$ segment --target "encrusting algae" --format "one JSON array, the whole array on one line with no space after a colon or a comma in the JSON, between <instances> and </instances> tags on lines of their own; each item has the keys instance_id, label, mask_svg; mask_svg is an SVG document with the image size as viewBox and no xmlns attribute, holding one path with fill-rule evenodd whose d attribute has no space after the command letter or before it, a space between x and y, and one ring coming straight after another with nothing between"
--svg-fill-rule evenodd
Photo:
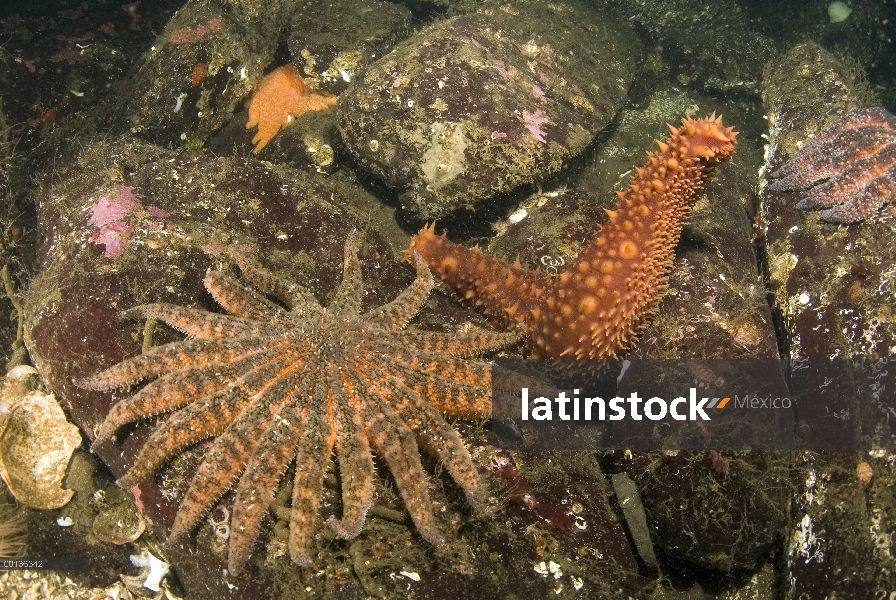
<instances>
[{"instance_id":1,"label":"encrusting algae","mask_svg":"<svg viewBox=\"0 0 896 600\"><path fill-rule=\"evenodd\" d=\"M259 84L250 102L247 129L257 126L258 130L252 141L256 146L253 153L259 153L275 135L284 127L306 112L326 109L337 101L337 96L312 90L304 81L292 64L277 68L266 76Z\"/></svg>"},{"instance_id":2,"label":"encrusting algae","mask_svg":"<svg viewBox=\"0 0 896 600\"><path fill-rule=\"evenodd\" d=\"M552 277L523 269L518 260L514 265L453 243L434 233L434 224L421 230L412 238L407 257L419 254L436 274L461 298L471 302L488 315L525 326L529 336L529 345L534 358L612 359L634 342L663 293L683 224L704 184L708 166L730 157L735 150L737 133L713 116L696 120L685 118L681 128L670 127L671 134L665 142L658 142L659 150L648 154L648 161L638 170L626 192L618 192L619 202L595 239L583 251L563 274Z\"/></svg>"}]
</instances>

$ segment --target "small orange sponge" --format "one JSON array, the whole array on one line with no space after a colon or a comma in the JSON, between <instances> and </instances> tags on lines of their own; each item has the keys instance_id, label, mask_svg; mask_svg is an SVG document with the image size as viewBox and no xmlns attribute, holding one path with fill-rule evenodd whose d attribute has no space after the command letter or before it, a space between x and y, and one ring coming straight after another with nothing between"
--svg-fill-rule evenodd
<instances>
[{"instance_id":1,"label":"small orange sponge","mask_svg":"<svg viewBox=\"0 0 896 600\"><path fill-rule=\"evenodd\" d=\"M307 111L322 110L334 104L338 98L331 94L316 92L306 85L294 66L290 64L276 69L267 75L260 83L256 89L249 105L249 119L246 129L258 126L258 130L252 141L257 144L253 152L258 153L283 128Z\"/></svg>"}]
</instances>

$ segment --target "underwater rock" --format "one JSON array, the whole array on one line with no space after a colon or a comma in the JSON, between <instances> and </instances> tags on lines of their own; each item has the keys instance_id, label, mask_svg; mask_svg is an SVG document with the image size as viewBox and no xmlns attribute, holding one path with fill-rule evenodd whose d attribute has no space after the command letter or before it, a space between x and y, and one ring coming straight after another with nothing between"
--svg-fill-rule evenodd
<instances>
[{"instance_id":1,"label":"underwater rock","mask_svg":"<svg viewBox=\"0 0 896 600\"><path fill-rule=\"evenodd\" d=\"M221 3L211 0L190 0L170 21L145 57L132 83L133 91L124 111L132 132L152 141L169 145L193 141L201 142L230 119L235 110L261 80L265 69L273 59L277 40L287 21L285 17L298 3L294 0L271 3L269 10L261 11L241 4Z\"/></svg>"},{"instance_id":2,"label":"underwater rock","mask_svg":"<svg viewBox=\"0 0 896 600\"><path fill-rule=\"evenodd\" d=\"M632 19L658 39L663 57L680 84L692 86L696 84L708 91L757 94L760 85L763 65L769 56L776 51L776 41L754 28L758 14L750 12L750 8L735 0L719 0L709 3L702 3L685 0L626 0L623 4L628 9Z\"/></svg>"},{"instance_id":3,"label":"underwater rock","mask_svg":"<svg viewBox=\"0 0 896 600\"><path fill-rule=\"evenodd\" d=\"M30 391L20 381L7 377L0 384L0 475L16 499L20 502L34 508L50 509L62 507L71 499L73 491L61 487L72 453L81 445L81 437L77 427L69 422L54 396L38 390Z\"/></svg>"},{"instance_id":4,"label":"underwater rock","mask_svg":"<svg viewBox=\"0 0 896 600\"><path fill-rule=\"evenodd\" d=\"M892 290L896 280L896 213L887 207L864 221L846 226L823 222L818 213L796 210L801 193L768 191L769 176L798 151L799 145L809 137L835 122L845 113L859 106L866 93L852 85L843 65L832 55L813 43L803 43L767 65L763 97L768 112L769 138L766 163L762 172L762 218L765 223L769 268L776 304L781 311L792 358L860 357L888 357L896 353L896 316L892 309Z\"/></svg>"},{"instance_id":5,"label":"underwater rock","mask_svg":"<svg viewBox=\"0 0 896 600\"><path fill-rule=\"evenodd\" d=\"M190 0L169 22L144 60L133 82L134 94L124 110L131 132L153 142L171 146L184 143L195 148L206 142L211 135L226 125L227 140L217 142L232 147L234 139L248 141L252 138L240 129L246 122L239 116L240 126L228 127L232 119L272 67L280 42L288 43L294 63L310 88L338 95L374 56L381 56L407 31L410 12L395 5L379 2L301 2L297 0L281 0L263 3L222 3L211 0Z\"/></svg>"},{"instance_id":6,"label":"underwater rock","mask_svg":"<svg viewBox=\"0 0 896 600\"><path fill-rule=\"evenodd\" d=\"M257 252L261 261L279 275L305 284L326 305L340 274L345 239L351 229L360 229L360 261L366 288L364 307L388 303L415 278L411 267L395 258L394 250L374 228L363 191L335 178L314 177L281 167L274 169L254 160L186 156L128 138L87 143L79 155L61 159L52 184L45 187L38 204L42 239L35 276L25 298L26 342L36 365L89 438L120 395L87 391L72 382L141 352L144 344L160 345L182 337L165 326L148 327L143 321L117 321L118 312L139 304L158 301L217 310L200 283L207 269L229 264L223 254L233 243ZM312 568L299 568L290 561L285 542L289 497L274 504L247 567L238 578L225 573L233 494L226 494L191 536L165 549L164 559L192 598L292 597L297 586L318 597L338 592L349 597L405 594L410 584L420 597L443 598L445 588L480 591L489 597L544 596L558 586L558 578L535 571L540 562L562 564L561 584L566 588L639 590L643 583L625 537L605 503L604 485L592 456L532 458L519 470L565 528L554 533L544 516L525 507L505 505L506 488L492 473L489 433L477 424L459 423L459 429L490 492L483 514L471 514L461 492L436 475L429 489L446 545L433 547L416 534L394 485L377 476L373 507L360 537L342 542L323 524L315 531ZM157 539L166 541L177 510L205 448L191 448L133 489L126 489ZM116 439L93 449L119 478L163 416L123 428ZM453 330L468 322L487 328L487 322L439 294L432 294L414 323L422 329ZM95 538L120 539L107 528L118 500L108 488L101 503L84 483L84 492L99 509L73 513ZM120 223L129 230L113 257L99 236L100 223ZM326 511L339 511L339 484L327 480L322 505ZM581 527L566 524L574 503ZM522 521L505 516L506 510L522 514Z\"/></svg>"},{"instance_id":7,"label":"underwater rock","mask_svg":"<svg viewBox=\"0 0 896 600\"><path fill-rule=\"evenodd\" d=\"M630 460L620 459L617 464L635 481L640 491L654 542L663 558L674 561L686 561L701 567L727 573L735 569L757 569L785 530L791 488L789 456L770 452L694 452L669 450L661 453L634 453Z\"/></svg>"},{"instance_id":8,"label":"underwater rock","mask_svg":"<svg viewBox=\"0 0 896 600\"><path fill-rule=\"evenodd\" d=\"M286 37L293 64L302 75L328 92L339 95L361 76L370 63L387 54L395 44L407 37L411 24L411 13L405 6L377 0L314 0L302 3L292 15L290 29Z\"/></svg>"},{"instance_id":9,"label":"underwater rock","mask_svg":"<svg viewBox=\"0 0 896 600\"><path fill-rule=\"evenodd\" d=\"M872 95L857 82L853 65L845 64L816 44L807 41L766 65L763 95L769 122L768 144L760 184L770 278L775 304L780 313L791 362L813 360L852 369L861 365L846 360L891 358L896 350L896 317L893 312L893 287L896 282L896 213L889 207L861 222L845 225L822 222L818 213L798 210L799 193L769 191L770 174L796 154L801 143L865 102ZM802 457L802 477L791 521L787 594L792 597L869 596L872 590L896 590L896 571L893 567L894 540L893 495L878 484L878 479L892 483L896 471L888 451L861 452L813 452ZM891 389L892 381L868 381L866 372L827 378L822 398L826 411L801 411L801 425L807 433L836 443L844 438L843 415L858 425L872 424L873 434L891 438L894 434L887 410L877 399L881 389ZM793 371L789 382L795 394L820 386L805 369ZM868 461L874 473L873 491L868 494L856 474L856 465ZM824 435L831 426L833 420L838 435Z\"/></svg>"},{"instance_id":10,"label":"underwater rock","mask_svg":"<svg viewBox=\"0 0 896 600\"><path fill-rule=\"evenodd\" d=\"M476 15L460 15L428 27L376 62L343 95L337 105L340 127L346 146L362 167L399 191L403 209L414 221L433 219L556 173L567 159L577 155L610 120L624 100L641 46L633 32L610 18L573 5L555 4L505 10L484 9Z\"/></svg>"}]
</instances>

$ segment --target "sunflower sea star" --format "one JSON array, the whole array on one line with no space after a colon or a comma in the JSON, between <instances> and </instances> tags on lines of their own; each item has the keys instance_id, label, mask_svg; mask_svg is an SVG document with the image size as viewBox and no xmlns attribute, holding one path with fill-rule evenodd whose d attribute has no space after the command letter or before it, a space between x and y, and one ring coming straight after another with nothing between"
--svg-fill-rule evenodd
<instances>
[{"instance_id":1,"label":"sunflower sea star","mask_svg":"<svg viewBox=\"0 0 896 600\"><path fill-rule=\"evenodd\" d=\"M529 344L535 358L612 359L634 341L663 292L683 224L704 181L708 167L734 153L736 133L714 116L704 119L685 119L681 128L670 127L671 136L650 154L644 168L638 168L627 192L618 192L619 204L592 243L585 247L566 271L555 278L524 270L518 262L512 266L501 260L462 247L434 234L434 226L422 228L411 240L408 257L420 254L436 274L463 299L472 301L488 315L525 325L529 335Z\"/></svg>"},{"instance_id":2,"label":"sunflower sea star","mask_svg":"<svg viewBox=\"0 0 896 600\"><path fill-rule=\"evenodd\" d=\"M253 153L259 153L279 131L307 111L323 110L336 103L337 97L333 95L315 91L306 85L294 66L290 64L275 69L262 80L256 89L250 103L247 130L258 125L258 130L252 141L257 144Z\"/></svg>"},{"instance_id":3,"label":"sunflower sea star","mask_svg":"<svg viewBox=\"0 0 896 600\"><path fill-rule=\"evenodd\" d=\"M210 437L217 436L194 477L173 524L169 544L189 533L227 490L236 486L228 564L229 571L236 574L245 564L285 469L295 460L289 546L292 559L303 567L312 563L309 553L327 466L334 449L338 456L343 508L341 520L331 516L326 523L341 537L349 540L360 533L372 501L374 469L371 450L386 462L420 535L435 545L444 541L436 528L417 445L439 458L473 504L481 497L479 475L459 435L441 416L440 411L464 416L490 412L490 364L461 358L506 346L519 338L518 334L473 330L461 333L438 333L403 329L424 303L434 281L423 259L416 257L417 279L390 303L361 314L363 286L354 233L345 244L343 279L326 309L304 287L278 278L249 258L236 253L235 260L246 278L262 291L282 301L288 310L216 270L206 273L205 287L230 315L166 304L141 305L125 312L124 317L157 318L186 333L189 339L157 347L142 355L124 361L77 384L94 390L107 390L158 377L135 394L117 403L99 428L94 446L107 442L124 424L172 410L175 414L158 426L118 485L128 490L185 448Z\"/></svg>"},{"instance_id":4,"label":"sunflower sea star","mask_svg":"<svg viewBox=\"0 0 896 600\"><path fill-rule=\"evenodd\" d=\"M823 220L835 223L853 223L863 220L875 212L896 193L896 117L882 108L855 109L811 139L787 162L770 176L777 179L766 188L770 191L804 190L806 194L796 207L800 209L826 208L818 213Z\"/></svg>"}]
</instances>

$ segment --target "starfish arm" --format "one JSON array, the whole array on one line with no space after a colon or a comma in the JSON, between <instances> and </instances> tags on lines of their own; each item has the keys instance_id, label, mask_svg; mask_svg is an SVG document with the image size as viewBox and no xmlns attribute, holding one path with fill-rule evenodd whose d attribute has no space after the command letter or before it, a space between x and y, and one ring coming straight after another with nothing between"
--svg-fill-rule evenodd
<instances>
[{"instance_id":1,"label":"starfish arm","mask_svg":"<svg viewBox=\"0 0 896 600\"><path fill-rule=\"evenodd\" d=\"M358 391L352 381L342 374L339 381L332 381L330 388L334 393L337 420L336 427L336 452L338 457L342 491L343 515L341 520L332 515L326 522L340 538L353 539L359 535L365 521L367 512L371 506L374 487L374 467L369 443L363 432L364 426L361 417L361 405L365 400L357 395Z\"/></svg>"},{"instance_id":2,"label":"starfish arm","mask_svg":"<svg viewBox=\"0 0 896 600\"><path fill-rule=\"evenodd\" d=\"M225 365L206 365L169 373L149 383L137 393L118 402L97 429L97 436L92 445L97 446L110 438L119 429L128 423L178 409L196 399L209 395L227 386L227 382L240 377L241 373L252 368L260 358L263 362L266 355L273 358L277 353L276 346L260 355L254 354Z\"/></svg>"},{"instance_id":3,"label":"starfish arm","mask_svg":"<svg viewBox=\"0 0 896 600\"><path fill-rule=\"evenodd\" d=\"M144 379L175 371L181 371L194 367L214 364L221 365L237 360L257 350L258 339L226 339L216 340L194 339L192 340L180 341L156 347L141 355L127 359L89 378L75 381L77 385L86 389L101 391L132 385Z\"/></svg>"},{"instance_id":4,"label":"starfish arm","mask_svg":"<svg viewBox=\"0 0 896 600\"><path fill-rule=\"evenodd\" d=\"M885 199L889 197L888 189L893 184L892 180L888 180L886 173L896 162L896 143L891 145L876 156L870 156L854 161L834 178L809 190L807 197L798 204L796 208L805 208L828 207L843 203L871 185L881 185L878 189Z\"/></svg>"},{"instance_id":5,"label":"starfish arm","mask_svg":"<svg viewBox=\"0 0 896 600\"><path fill-rule=\"evenodd\" d=\"M257 400L247 407L215 441L191 482L189 490L180 507L170 534L169 543L192 531L212 505L232 486L252 456L270 423L271 415L280 412L286 404L306 395L309 388L306 370L296 369L287 376L273 382L257 395Z\"/></svg>"},{"instance_id":6,"label":"starfish arm","mask_svg":"<svg viewBox=\"0 0 896 600\"><path fill-rule=\"evenodd\" d=\"M217 302L231 315L268 322L277 321L285 311L282 307L250 289L231 279L220 271L208 270L204 279L204 284L207 290Z\"/></svg>"},{"instance_id":7,"label":"starfish arm","mask_svg":"<svg viewBox=\"0 0 896 600\"><path fill-rule=\"evenodd\" d=\"M836 139L827 144L807 143L795 156L771 176L779 178L768 186L769 191L803 190L807 189L826 179L837 175L854 162L865 156L874 156L892 144L892 133L888 139L885 131L871 132L873 139L867 139L868 132L861 130L850 130L845 132Z\"/></svg>"},{"instance_id":8,"label":"starfish arm","mask_svg":"<svg viewBox=\"0 0 896 600\"><path fill-rule=\"evenodd\" d=\"M875 153L880 149L880 142L892 144L892 133L896 126L896 119L883 108L852 110L836 123L826 128L804 143L802 147L794 156L771 175L776 181L769 185L769 190L776 191L805 189L820 181L838 173L847 165L866 152Z\"/></svg>"},{"instance_id":9,"label":"starfish arm","mask_svg":"<svg viewBox=\"0 0 896 600\"><path fill-rule=\"evenodd\" d=\"M431 543L440 545L444 541L435 524L431 502L426 487L427 477L420 461L419 453L413 433L392 407L394 389L381 388L382 382L367 381L367 396L369 401L365 403L364 418L366 432L371 445L376 452L386 463L415 525L422 537Z\"/></svg>"},{"instance_id":10,"label":"starfish arm","mask_svg":"<svg viewBox=\"0 0 896 600\"><path fill-rule=\"evenodd\" d=\"M471 456L456 430L452 428L430 403L422 400L422 397L396 377L392 377L393 384L400 395L401 401L394 404L400 418L413 430L417 441L426 451L435 456L445 465L453 479L464 491L469 501L475 504L482 498L481 482Z\"/></svg>"},{"instance_id":11,"label":"starfish arm","mask_svg":"<svg viewBox=\"0 0 896 600\"><path fill-rule=\"evenodd\" d=\"M306 421L302 438L299 442L296 455L296 469L293 488L290 527L289 549L292 560L300 566L311 565L310 549L317 513L320 503L327 466L335 444L336 434L332 425L334 417L329 395L322 382L318 382Z\"/></svg>"},{"instance_id":12,"label":"starfish arm","mask_svg":"<svg viewBox=\"0 0 896 600\"><path fill-rule=\"evenodd\" d=\"M386 359L389 372L402 375L404 384L414 391L417 396L425 399L437 412L463 417L490 417L492 410L491 387L491 364L477 361L467 361L458 365L443 365L443 369L437 373L424 370L390 359Z\"/></svg>"},{"instance_id":13,"label":"starfish arm","mask_svg":"<svg viewBox=\"0 0 896 600\"><path fill-rule=\"evenodd\" d=\"M122 313L122 318L155 318L163 321L178 330L192 337L207 339L216 339L246 337L275 336L283 331L282 327L276 327L266 322L240 317L219 314L199 309L190 308L169 304L150 304L132 308Z\"/></svg>"},{"instance_id":14,"label":"starfish arm","mask_svg":"<svg viewBox=\"0 0 896 600\"><path fill-rule=\"evenodd\" d=\"M453 333L444 333L425 331L403 331L391 333L384 332L378 340L386 344L395 345L402 347L409 345L422 352L442 356L457 356L466 357L476 355L506 347L520 340L522 336L522 331L508 332L496 332L476 328L469 331Z\"/></svg>"},{"instance_id":15,"label":"starfish arm","mask_svg":"<svg viewBox=\"0 0 896 600\"><path fill-rule=\"evenodd\" d=\"M489 364L481 361L474 361L454 356L447 356L421 351L413 347L394 344L379 344L366 341L359 345L358 354L363 356L373 364L383 363L401 365L403 369L425 372L442 376L446 382L451 381L472 385L486 387L490 385L489 371L480 366Z\"/></svg>"},{"instance_id":16,"label":"starfish arm","mask_svg":"<svg viewBox=\"0 0 896 600\"><path fill-rule=\"evenodd\" d=\"M433 286L433 277L426 263L416 252L414 256L417 275L416 279L391 302L365 313L362 318L362 322L387 330L401 330L423 305Z\"/></svg>"},{"instance_id":17,"label":"starfish arm","mask_svg":"<svg viewBox=\"0 0 896 600\"><path fill-rule=\"evenodd\" d=\"M272 273L251 257L240 252L235 251L233 255L238 266L248 280L260 290L277 298L293 311L310 318L322 314L323 310L311 292L305 287L295 283L283 280Z\"/></svg>"},{"instance_id":18,"label":"starfish arm","mask_svg":"<svg viewBox=\"0 0 896 600\"><path fill-rule=\"evenodd\" d=\"M283 355L254 369L229 386L213 394L196 400L174 414L154 430L150 438L141 449L131 468L119 483L126 489L138 483L155 471L171 457L188 446L218 434L230 425L259 391L268 385L274 376L288 372L295 368L289 355Z\"/></svg>"},{"instance_id":19,"label":"starfish arm","mask_svg":"<svg viewBox=\"0 0 896 600\"><path fill-rule=\"evenodd\" d=\"M338 320L358 315L362 304L363 288L363 282L357 252L357 233L353 231L347 238L344 248L343 278L336 290L328 309Z\"/></svg>"},{"instance_id":20,"label":"starfish arm","mask_svg":"<svg viewBox=\"0 0 896 600\"><path fill-rule=\"evenodd\" d=\"M238 484L234 506L233 521L237 526L231 528L230 547L227 570L235 574L240 572L248 559L261 527L261 523L271 503L284 472L296 454L296 446L304 433L305 411L296 403L285 406L274 418L257 447Z\"/></svg>"},{"instance_id":21,"label":"starfish arm","mask_svg":"<svg viewBox=\"0 0 896 600\"><path fill-rule=\"evenodd\" d=\"M896 182L883 178L868 183L863 190L841 205L825 210L820 211L819 215L823 220L834 223L851 223L860 221L875 213L886 201L896 193Z\"/></svg>"}]
</instances>

